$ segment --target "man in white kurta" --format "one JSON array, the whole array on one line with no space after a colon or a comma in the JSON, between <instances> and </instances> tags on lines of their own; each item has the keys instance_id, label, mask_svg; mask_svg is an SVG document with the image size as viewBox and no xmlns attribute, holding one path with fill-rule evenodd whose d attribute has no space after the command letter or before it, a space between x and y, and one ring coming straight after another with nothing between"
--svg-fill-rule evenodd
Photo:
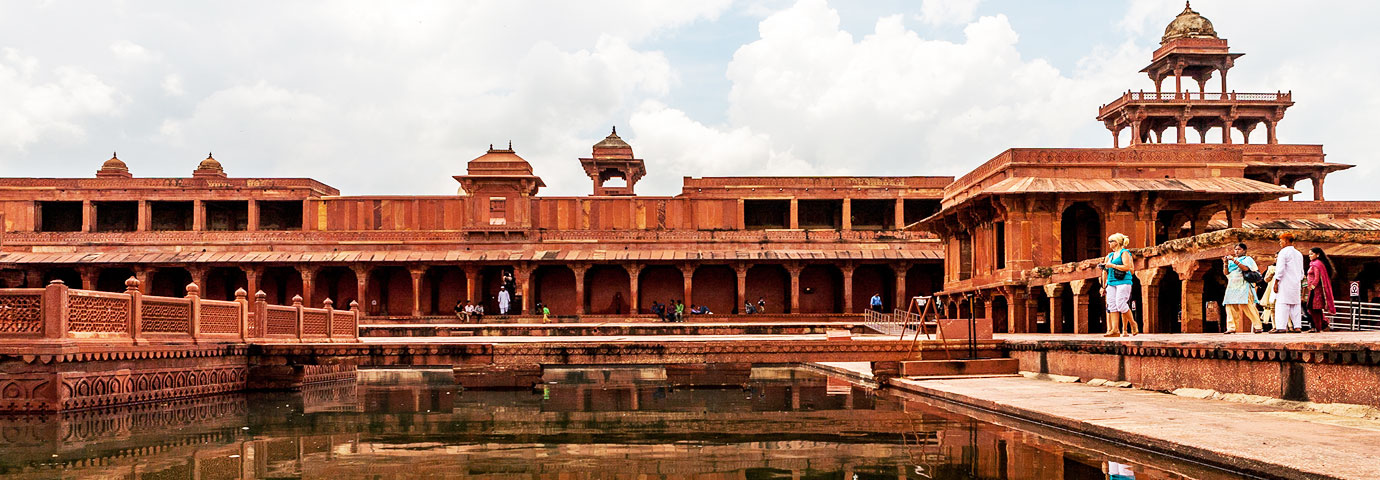
<instances>
[{"instance_id":1,"label":"man in white kurta","mask_svg":"<svg viewBox=\"0 0 1380 480\"><path fill-rule=\"evenodd\" d=\"M510 306L511 298L510 294L505 287L501 287L497 298L500 314L501 315L508 315L510 312Z\"/></svg>"},{"instance_id":2,"label":"man in white kurta","mask_svg":"<svg viewBox=\"0 0 1380 480\"><path fill-rule=\"evenodd\" d=\"M1282 247L1276 257L1273 295L1274 303L1274 332L1282 332L1288 329L1301 330L1301 283L1304 277L1303 255L1293 245L1293 235L1286 233L1280 236L1279 242Z\"/></svg>"}]
</instances>

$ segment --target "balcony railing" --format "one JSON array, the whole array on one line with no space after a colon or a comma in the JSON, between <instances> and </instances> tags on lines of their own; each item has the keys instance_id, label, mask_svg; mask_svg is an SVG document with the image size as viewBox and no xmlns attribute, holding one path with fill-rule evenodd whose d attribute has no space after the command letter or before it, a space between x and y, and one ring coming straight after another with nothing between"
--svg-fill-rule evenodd
<instances>
[{"instance_id":1,"label":"balcony railing","mask_svg":"<svg viewBox=\"0 0 1380 480\"><path fill-rule=\"evenodd\" d=\"M1292 103L1292 92L1259 93L1237 92L1160 92L1128 91L1115 101L1100 107L1099 112L1104 114L1131 103L1158 102L1163 103L1256 103L1269 104Z\"/></svg>"},{"instance_id":2,"label":"balcony railing","mask_svg":"<svg viewBox=\"0 0 1380 480\"><path fill-rule=\"evenodd\" d=\"M201 300L197 284L188 284L185 298L142 295L138 290L139 282L132 278L126 282L127 292L117 293L70 289L60 281L54 281L44 288L0 289L0 341L52 341L83 340L170 343L269 341L291 342L314 341L358 341L358 307L352 303L350 310L334 310L330 300L326 300L323 308L305 308L299 295L291 306L268 305L262 291L251 304L243 290L236 292L236 301Z\"/></svg>"}]
</instances>

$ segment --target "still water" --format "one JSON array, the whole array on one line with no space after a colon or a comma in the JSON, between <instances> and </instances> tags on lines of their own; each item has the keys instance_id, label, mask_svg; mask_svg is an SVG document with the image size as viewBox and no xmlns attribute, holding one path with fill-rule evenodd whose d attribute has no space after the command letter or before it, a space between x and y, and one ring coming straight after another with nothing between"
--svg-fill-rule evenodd
<instances>
[{"instance_id":1,"label":"still water","mask_svg":"<svg viewBox=\"0 0 1380 480\"><path fill-rule=\"evenodd\" d=\"M738 372L669 372L660 368L567 369L547 371L544 385L529 391L463 391L449 384L449 372L390 372L362 374L360 383L317 386L298 393L231 395L110 410L23 418L0 418L0 474L8 478L78 478L181 479L290 478L672 479L1209 479L1241 477L1101 442L1048 432L1046 437L1018 425L1001 426L966 416L932 401L876 391L805 369L784 367L760 367Z\"/></svg>"}]
</instances>

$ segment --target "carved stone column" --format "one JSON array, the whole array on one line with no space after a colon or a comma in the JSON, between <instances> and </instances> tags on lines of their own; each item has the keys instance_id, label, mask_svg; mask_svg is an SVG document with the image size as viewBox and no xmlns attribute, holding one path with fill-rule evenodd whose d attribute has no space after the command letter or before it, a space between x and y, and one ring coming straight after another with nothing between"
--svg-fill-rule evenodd
<instances>
[{"instance_id":1,"label":"carved stone column","mask_svg":"<svg viewBox=\"0 0 1380 480\"><path fill-rule=\"evenodd\" d=\"M854 313L853 296L853 279L854 265L847 263L840 266L842 274L843 300L843 309L844 313Z\"/></svg>"},{"instance_id":2,"label":"carved stone column","mask_svg":"<svg viewBox=\"0 0 1380 480\"><path fill-rule=\"evenodd\" d=\"M252 295L256 295L261 291L260 282L263 269L261 266L240 266L246 277L246 281L247 291Z\"/></svg>"},{"instance_id":3,"label":"carved stone column","mask_svg":"<svg viewBox=\"0 0 1380 480\"><path fill-rule=\"evenodd\" d=\"M632 263L624 266L629 276L630 284L630 297L629 302L631 314L636 315L641 313L641 307L639 294L640 272L643 267L642 264Z\"/></svg>"},{"instance_id":4,"label":"carved stone column","mask_svg":"<svg viewBox=\"0 0 1380 480\"><path fill-rule=\"evenodd\" d=\"M585 314L587 300L585 294L585 276L590 267L587 265L572 265L571 268L575 275L575 293L577 298L576 311L577 316Z\"/></svg>"},{"instance_id":5,"label":"carved stone column","mask_svg":"<svg viewBox=\"0 0 1380 480\"><path fill-rule=\"evenodd\" d=\"M315 268L310 266L300 265L295 268L300 274L302 286L302 294L304 305L313 305L314 281Z\"/></svg>"},{"instance_id":6,"label":"carved stone column","mask_svg":"<svg viewBox=\"0 0 1380 480\"><path fill-rule=\"evenodd\" d=\"M737 281L737 301L735 304L735 310L739 310L740 313L747 313L742 310L744 304L751 302L747 297L746 288L746 283L747 273L749 265L740 263L733 266L735 270Z\"/></svg>"},{"instance_id":7,"label":"carved stone column","mask_svg":"<svg viewBox=\"0 0 1380 480\"><path fill-rule=\"evenodd\" d=\"M540 314L533 309L535 304L532 293L533 289L531 279L533 267L525 264L518 264L514 270L514 280L518 285L518 290L522 293L521 310L520 314Z\"/></svg>"},{"instance_id":8,"label":"carved stone column","mask_svg":"<svg viewBox=\"0 0 1380 480\"><path fill-rule=\"evenodd\" d=\"M804 266L799 264L788 264L786 267L790 277L790 308L789 313L794 314L800 313L800 301L801 295L800 280L800 276Z\"/></svg>"},{"instance_id":9,"label":"carved stone column","mask_svg":"<svg viewBox=\"0 0 1380 480\"><path fill-rule=\"evenodd\" d=\"M1075 280L1070 282L1070 287L1073 294L1072 298L1073 304L1073 326L1075 334L1080 334L1091 333L1090 325L1091 321L1089 308L1090 304L1089 289L1093 280Z\"/></svg>"},{"instance_id":10,"label":"carved stone column","mask_svg":"<svg viewBox=\"0 0 1380 480\"><path fill-rule=\"evenodd\" d=\"M420 289L422 277L425 272L425 267L414 266L409 268L412 287L412 306L411 317L421 317L420 304Z\"/></svg>"},{"instance_id":11,"label":"carved stone column","mask_svg":"<svg viewBox=\"0 0 1380 480\"><path fill-rule=\"evenodd\" d=\"M1140 282L1142 297L1140 303L1142 322L1141 326L1144 333L1169 333L1159 331L1159 316L1158 307L1160 286L1159 281L1162 277L1162 268L1148 268L1135 271L1134 273Z\"/></svg>"},{"instance_id":12,"label":"carved stone column","mask_svg":"<svg viewBox=\"0 0 1380 480\"><path fill-rule=\"evenodd\" d=\"M909 306L909 298L907 298L906 279L910 264L902 263L894 266L893 271L894 276L895 296L892 303L893 309L906 310Z\"/></svg>"},{"instance_id":13,"label":"carved stone column","mask_svg":"<svg viewBox=\"0 0 1380 480\"><path fill-rule=\"evenodd\" d=\"M365 264L351 266L355 274L357 282L357 293L356 297L361 311L367 316L370 304L367 298L369 276L372 269L369 265Z\"/></svg>"},{"instance_id":14,"label":"carved stone column","mask_svg":"<svg viewBox=\"0 0 1380 480\"><path fill-rule=\"evenodd\" d=\"M1048 320L1050 328L1050 333L1060 333L1063 328L1062 306L1063 302L1062 295L1067 286L1063 284L1051 284L1043 286L1049 301L1049 311Z\"/></svg>"},{"instance_id":15,"label":"carved stone column","mask_svg":"<svg viewBox=\"0 0 1380 480\"><path fill-rule=\"evenodd\" d=\"M682 301L686 306L687 314L688 316L689 307L692 303L692 289L693 277L695 266L691 264L684 264L679 266L683 276L683 290L684 298Z\"/></svg>"}]
</instances>

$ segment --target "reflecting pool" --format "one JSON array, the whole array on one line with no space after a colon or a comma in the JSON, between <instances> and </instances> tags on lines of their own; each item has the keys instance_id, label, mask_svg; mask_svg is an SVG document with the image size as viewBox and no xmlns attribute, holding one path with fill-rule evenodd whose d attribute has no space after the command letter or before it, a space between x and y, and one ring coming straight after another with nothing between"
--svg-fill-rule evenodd
<instances>
[{"instance_id":1,"label":"reflecting pool","mask_svg":"<svg viewBox=\"0 0 1380 480\"><path fill-rule=\"evenodd\" d=\"M518 391L463 391L453 386L449 371L363 373L359 383L313 386L304 392L223 396L63 415L0 418L0 473L9 478L110 478L175 479L294 478L670 479L1114 479L1241 478L1233 474L1157 456L1118 445L1023 427L1013 420L972 418L934 401L878 391L798 367L758 367L735 372L715 372L702 378L654 367L549 370L538 388Z\"/></svg>"}]
</instances>

